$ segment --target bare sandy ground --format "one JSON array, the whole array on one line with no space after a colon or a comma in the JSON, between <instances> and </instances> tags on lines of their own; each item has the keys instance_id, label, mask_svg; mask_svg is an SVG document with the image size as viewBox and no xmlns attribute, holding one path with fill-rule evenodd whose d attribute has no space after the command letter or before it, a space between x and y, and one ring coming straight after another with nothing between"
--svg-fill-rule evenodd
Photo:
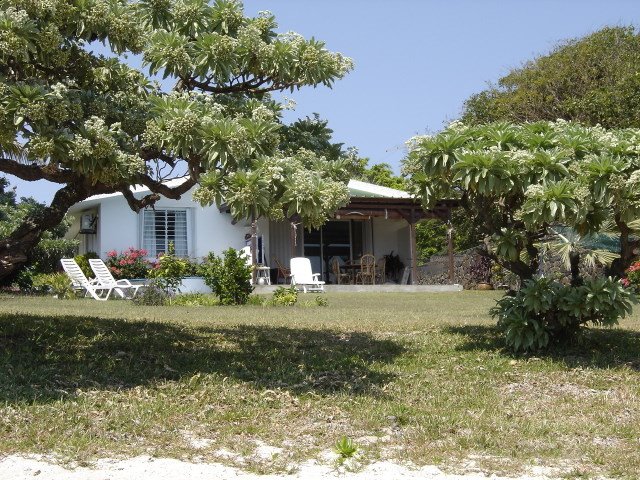
<instances>
[{"instance_id":1,"label":"bare sandy ground","mask_svg":"<svg viewBox=\"0 0 640 480\"><path fill-rule=\"evenodd\" d=\"M470 473L462 475L446 474L436 467L430 466L415 469L389 462L380 462L372 464L358 471L351 471L310 461L301 465L292 474L262 475L244 471L217 463L191 463L174 459L141 456L124 460L106 459L96 461L91 467L78 467L73 469L47 461L44 457L13 455L0 458L0 479L5 480L131 480L178 480L182 479L197 480L284 480L307 480L326 479L359 480L482 480L490 479L501 480L548 480L554 477L545 476L545 470L534 471L528 476L512 477L488 476L482 473Z\"/></svg>"}]
</instances>

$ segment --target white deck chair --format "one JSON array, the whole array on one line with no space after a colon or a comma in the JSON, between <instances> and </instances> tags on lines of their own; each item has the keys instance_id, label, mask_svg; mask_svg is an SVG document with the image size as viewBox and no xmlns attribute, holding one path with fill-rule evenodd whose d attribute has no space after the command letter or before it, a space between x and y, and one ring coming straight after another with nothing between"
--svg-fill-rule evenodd
<instances>
[{"instance_id":1,"label":"white deck chair","mask_svg":"<svg viewBox=\"0 0 640 480\"><path fill-rule=\"evenodd\" d=\"M319 280L319 273L312 274L311 263L309 259L304 257L296 257L291 259L290 263L291 277L291 284L296 286L299 290L301 287L304 293L311 292L323 292L325 282Z\"/></svg>"},{"instance_id":2,"label":"white deck chair","mask_svg":"<svg viewBox=\"0 0 640 480\"><path fill-rule=\"evenodd\" d=\"M111 286L120 297L125 298L131 298L135 297L139 289L143 285L134 285L127 279L116 280L107 266L101 259L89 259L89 264L95 275L99 285L106 287ZM132 290L132 294L129 296L125 295L125 290Z\"/></svg>"},{"instance_id":3,"label":"white deck chair","mask_svg":"<svg viewBox=\"0 0 640 480\"><path fill-rule=\"evenodd\" d=\"M88 280L74 259L61 259L61 263L66 274L71 280L72 284L75 289L81 289L85 290L85 296L89 295L96 300L102 301L106 301L109 297L114 287L101 285L98 283L94 283Z\"/></svg>"}]
</instances>

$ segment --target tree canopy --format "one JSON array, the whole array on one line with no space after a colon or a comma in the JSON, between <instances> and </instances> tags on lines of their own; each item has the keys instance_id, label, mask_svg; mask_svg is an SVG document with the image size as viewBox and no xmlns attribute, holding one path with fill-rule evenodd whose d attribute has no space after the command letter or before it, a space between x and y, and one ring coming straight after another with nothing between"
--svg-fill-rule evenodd
<instances>
[{"instance_id":1,"label":"tree canopy","mask_svg":"<svg viewBox=\"0 0 640 480\"><path fill-rule=\"evenodd\" d=\"M412 189L421 199L426 208L443 198L458 198L478 232L486 237L487 252L499 263L523 278L531 278L537 271L540 242L548 236L550 227L562 225L571 227L580 234L596 233L609 218L613 220L620 236L621 248L621 268L628 266L633 256L633 243L630 238L630 223L640 215L640 129L607 130L601 127L587 127L571 122L559 121L518 124L498 123L476 126L454 123L436 135L414 137L404 167L410 178Z\"/></svg>"},{"instance_id":2,"label":"tree canopy","mask_svg":"<svg viewBox=\"0 0 640 480\"><path fill-rule=\"evenodd\" d=\"M462 118L463 122L476 124L500 121L512 121L517 122L564 119L591 125L599 124L608 128L640 127L640 36L633 27L617 27L603 29L583 38L563 42L546 55L541 56L511 71L494 85L466 100Z\"/></svg>"},{"instance_id":3,"label":"tree canopy","mask_svg":"<svg viewBox=\"0 0 640 480\"><path fill-rule=\"evenodd\" d=\"M154 204L161 195L175 200L203 179L199 197L203 201L248 198L246 191L236 194L232 185L269 165L286 162L287 154L278 150L281 106L268 93L320 85L330 86L353 68L350 58L328 51L320 40L304 38L294 32L276 33L277 23L268 11L251 18L245 16L240 1L218 0L211 4L204 0L155 1L97 0L0 0L0 171L30 181L44 179L61 185L49 207L29 217L8 237L4 238L0 250L0 278L26 259L26 250L36 244L43 231L59 223L70 205L98 193L121 192L134 212ZM266 188L277 192L284 212L310 216L317 223L320 213L343 198L339 177L323 158L309 159L294 164L305 168L305 182L290 191L284 182ZM124 63L126 54L140 54L152 78ZM152 79L157 76L175 81L173 90L166 92ZM151 192L142 198L132 195L131 185L144 184ZM93 52L96 42L102 42L112 52L108 57ZM184 183L170 188L165 180L186 174ZM308 195L313 187L322 188L321 195ZM246 209L239 207L233 213L240 216Z\"/></svg>"}]
</instances>

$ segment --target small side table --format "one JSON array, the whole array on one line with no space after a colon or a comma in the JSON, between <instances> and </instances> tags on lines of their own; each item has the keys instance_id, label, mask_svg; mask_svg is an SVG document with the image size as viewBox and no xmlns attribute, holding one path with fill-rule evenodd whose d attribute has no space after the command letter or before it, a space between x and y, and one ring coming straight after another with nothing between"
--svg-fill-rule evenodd
<instances>
[{"instance_id":1,"label":"small side table","mask_svg":"<svg viewBox=\"0 0 640 480\"><path fill-rule=\"evenodd\" d=\"M271 285L271 281L270 274L271 268L267 266L258 265L255 267L256 273L256 284L261 285Z\"/></svg>"}]
</instances>

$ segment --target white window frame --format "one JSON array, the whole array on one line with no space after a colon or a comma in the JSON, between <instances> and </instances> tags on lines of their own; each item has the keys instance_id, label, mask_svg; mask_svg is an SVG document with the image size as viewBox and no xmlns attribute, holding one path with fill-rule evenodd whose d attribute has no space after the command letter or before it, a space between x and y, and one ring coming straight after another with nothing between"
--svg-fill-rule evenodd
<instances>
[{"instance_id":1,"label":"white window frame","mask_svg":"<svg viewBox=\"0 0 640 480\"><path fill-rule=\"evenodd\" d=\"M139 248L143 249L145 248L144 237L144 216L146 212L161 211L182 211L186 212L186 232L187 254L184 258L194 257L193 256L195 250L195 246L194 242L195 238L193 223L193 208L187 207L171 207L159 206L154 209L148 208L141 210L139 216ZM147 258L152 260L156 258L155 255L160 252L148 252Z\"/></svg>"}]
</instances>

